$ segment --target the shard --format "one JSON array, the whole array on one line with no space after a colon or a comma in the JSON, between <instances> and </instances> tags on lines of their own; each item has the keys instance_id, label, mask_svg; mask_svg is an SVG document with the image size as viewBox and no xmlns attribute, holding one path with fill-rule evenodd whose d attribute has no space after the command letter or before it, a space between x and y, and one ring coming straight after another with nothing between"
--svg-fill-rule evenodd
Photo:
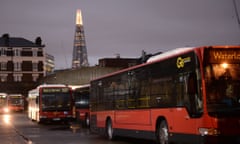
<instances>
[{"instance_id":1,"label":"the shard","mask_svg":"<svg viewBox=\"0 0 240 144\"><path fill-rule=\"evenodd\" d=\"M85 38L83 25L82 18L81 10L77 10L76 17L76 24L74 40L73 52L72 63L72 68L75 69L84 67L88 67L89 66L88 59L86 44Z\"/></svg>"}]
</instances>

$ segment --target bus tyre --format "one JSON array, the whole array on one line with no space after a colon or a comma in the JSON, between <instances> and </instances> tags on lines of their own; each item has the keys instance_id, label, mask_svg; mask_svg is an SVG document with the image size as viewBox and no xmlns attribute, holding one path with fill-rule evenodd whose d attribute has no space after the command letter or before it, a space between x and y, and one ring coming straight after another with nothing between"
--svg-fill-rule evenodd
<instances>
[{"instance_id":1,"label":"bus tyre","mask_svg":"<svg viewBox=\"0 0 240 144\"><path fill-rule=\"evenodd\" d=\"M80 122L80 116L79 112L76 112L76 120L79 124Z\"/></svg>"},{"instance_id":2,"label":"bus tyre","mask_svg":"<svg viewBox=\"0 0 240 144\"><path fill-rule=\"evenodd\" d=\"M164 120L162 120L158 126L157 129L157 140L158 144L168 144L169 133L168 130L167 122Z\"/></svg>"},{"instance_id":3,"label":"bus tyre","mask_svg":"<svg viewBox=\"0 0 240 144\"><path fill-rule=\"evenodd\" d=\"M110 119L108 121L107 119L106 130L106 135L109 140L113 140L114 134L113 136L113 132L112 123Z\"/></svg>"}]
</instances>

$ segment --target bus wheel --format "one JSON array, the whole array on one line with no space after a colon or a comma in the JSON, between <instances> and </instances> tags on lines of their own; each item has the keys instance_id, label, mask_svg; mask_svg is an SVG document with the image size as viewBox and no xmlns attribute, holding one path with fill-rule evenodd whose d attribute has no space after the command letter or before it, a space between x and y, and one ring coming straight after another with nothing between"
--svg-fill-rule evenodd
<instances>
[{"instance_id":1,"label":"bus wheel","mask_svg":"<svg viewBox=\"0 0 240 144\"><path fill-rule=\"evenodd\" d=\"M76 121L80 123L80 116L79 112L76 112Z\"/></svg>"},{"instance_id":2,"label":"bus wheel","mask_svg":"<svg viewBox=\"0 0 240 144\"><path fill-rule=\"evenodd\" d=\"M111 140L113 139L113 132L112 123L110 119L108 121L107 119L106 130L106 134L108 139Z\"/></svg>"},{"instance_id":3,"label":"bus wheel","mask_svg":"<svg viewBox=\"0 0 240 144\"><path fill-rule=\"evenodd\" d=\"M158 126L157 131L157 142L160 144L168 144L168 140L169 136L168 128L167 124L165 120L162 120Z\"/></svg>"}]
</instances>

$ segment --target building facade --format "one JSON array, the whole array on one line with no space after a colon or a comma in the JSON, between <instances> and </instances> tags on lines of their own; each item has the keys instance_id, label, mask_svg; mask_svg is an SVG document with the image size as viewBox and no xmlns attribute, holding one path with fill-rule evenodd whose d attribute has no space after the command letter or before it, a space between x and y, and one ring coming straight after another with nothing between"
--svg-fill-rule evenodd
<instances>
[{"instance_id":1,"label":"building facade","mask_svg":"<svg viewBox=\"0 0 240 144\"><path fill-rule=\"evenodd\" d=\"M46 74L47 75L52 74L54 71L55 67L54 56L51 55L47 53L45 53L45 69L44 67Z\"/></svg>"},{"instance_id":2,"label":"building facade","mask_svg":"<svg viewBox=\"0 0 240 144\"><path fill-rule=\"evenodd\" d=\"M28 90L32 88L38 80L39 79L45 76L45 72L44 68L45 58L44 45L42 45L41 39L40 37L36 38L36 42L32 42L23 38L9 37L9 35L8 34L4 34L0 39L0 90L1 92L10 93L19 93L26 94Z\"/></svg>"},{"instance_id":3,"label":"building facade","mask_svg":"<svg viewBox=\"0 0 240 144\"><path fill-rule=\"evenodd\" d=\"M53 73L50 75L48 75L39 81L39 84L45 83L48 84L55 84L57 83L71 85L80 85L89 84L91 80L93 80L97 78L120 70L126 68L139 64L139 58L122 58L119 57L115 58L107 58L101 59L99 60L99 64L96 66L83 67L80 69L72 69L58 70Z\"/></svg>"}]
</instances>

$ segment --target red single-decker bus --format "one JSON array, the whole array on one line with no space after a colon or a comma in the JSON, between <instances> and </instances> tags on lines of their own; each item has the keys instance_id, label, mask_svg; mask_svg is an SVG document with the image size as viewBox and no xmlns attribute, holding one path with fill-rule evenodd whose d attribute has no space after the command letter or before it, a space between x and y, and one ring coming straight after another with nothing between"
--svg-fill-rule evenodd
<instances>
[{"instance_id":1,"label":"red single-decker bus","mask_svg":"<svg viewBox=\"0 0 240 144\"><path fill-rule=\"evenodd\" d=\"M24 111L24 96L21 94L8 94L8 107L11 112L20 112Z\"/></svg>"},{"instance_id":2,"label":"red single-decker bus","mask_svg":"<svg viewBox=\"0 0 240 144\"><path fill-rule=\"evenodd\" d=\"M240 144L240 46L208 46L202 47L180 48L152 57L145 63L104 76L91 81L90 104L90 131L105 134L110 140L117 136L123 136L148 139L156 140L161 144L179 143L190 144L222 144L229 143Z\"/></svg>"},{"instance_id":3,"label":"red single-decker bus","mask_svg":"<svg viewBox=\"0 0 240 144\"><path fill-rule=\"evenodd\" d=\"M75 111L75 116L77 121L81 123L84 127L89 127L90 121L90 116L89 111L90 113L89 106L89 95L90 85L88 84L84 84L86 85L80 85L77 87L73 88L73 92Z\"/></svg>"},{"instance_id":4,"label":"red single-decker bus","mask_svg":"<svg viewBox=\"0 0 240 144\"><path fill-rule=\"evenodd\" d=\"M31 119L36 121L40 123L40 122L61 121L67 122L73 120L73 100L71 88L65 85L55 84L57 85L49 84L39 85L36 89L29 91L28 100L28 117Z\"/></svg>"}]
</instances>

